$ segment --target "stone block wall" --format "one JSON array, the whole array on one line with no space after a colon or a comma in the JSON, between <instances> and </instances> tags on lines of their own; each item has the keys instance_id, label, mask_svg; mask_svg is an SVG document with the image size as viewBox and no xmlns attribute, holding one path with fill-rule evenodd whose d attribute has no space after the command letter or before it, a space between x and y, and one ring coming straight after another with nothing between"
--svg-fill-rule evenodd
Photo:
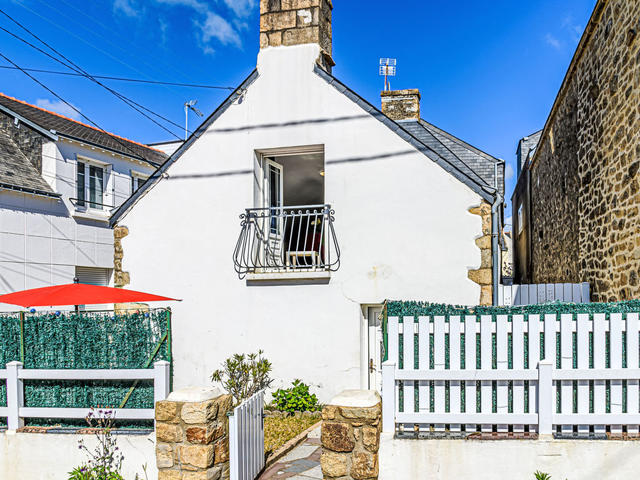
<instances>
[{"instance_id":1,"label":"stone block wall","mask_svg":"<svg viewBox=\"0 0 640 480\"><path fill-rule=\"evenodd\" d=\"M319 44L321 49L321 57L318 61L329 73L335 64L332 58L332 11L333 7L332 0L260 0L260 44L261 48L299 45L313 43Z\"/></svg>"},{"instance_id":2,"label":"stone block wall","mask_svg":"<svg viewBox=\"0 0 640 480\"><path fill-rule=\"evenodd\" d=\"M640 2L623 0L599 0L557 99L533 160L531 175L531 280L535 283L570 282L590 282L593 301L611 301L640 298L640 221L638 217L640 204L640 84Z\"/></svg>"},{"instance_id":3,"label":"stone block wall","mask_svg":"<svg viewBox=\"0 0 640 480\"><path fill-rule=\"evenodd\" d=\"M171 393L168 399L156 403L156 459L158 470L158 480L229 480L228 412L232 409L232 399L230 395L223 395L218 392L203 396L199 392L180 391Z\"/></svg>"},{"instance_id":4,"label":"stone block wall","mask_svg":"<svg viewBox=\"0 0 640 480\"><path fill-rule=\"evenodd\" d=\"M321 465L324 479L357 480L370 480L378 478L379 468L378 452L380 443L381 421L381 400L379 394L373 391L364 391L352 390L343 392L325 406L322 413L323 419L321 434L322 448Z\"/></svg>"},{"instance_id":5,"label":"stone block wall","mask_svg":"<svg viewBox=\"0 0 640 480\"><path fill-rule=\"evenodd\" d=\"M482 234L474 241L480 250L480 267L477 269L468 270L468 278L479 285L481 290L479 305L492 305L492 274L493 270L492 259L492 225L491 206L488 202L483 201L480 206L470 208L469 212L475 215L479 215L482 220Z\"/></svg>"}]
</instances>

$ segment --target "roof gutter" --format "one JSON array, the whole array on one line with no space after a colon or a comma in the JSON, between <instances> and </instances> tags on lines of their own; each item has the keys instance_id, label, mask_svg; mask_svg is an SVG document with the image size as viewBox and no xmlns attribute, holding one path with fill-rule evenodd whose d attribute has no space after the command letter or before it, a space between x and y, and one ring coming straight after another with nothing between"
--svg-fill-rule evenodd
<instances>
[{"instance_id":1,"label":"roof gutter","mask_svg":"<svg viewBox=\"0 0 640 480\"><path fill-rule=\"evenodd\" d=\"M40 196L50 198L60 198L61 194L56 193L52 192L46 192L41 190L24 187L2 183L0 183L0 189L15 191L17 192L30 194L36 196Z\"/></svg>"}]
</instances>

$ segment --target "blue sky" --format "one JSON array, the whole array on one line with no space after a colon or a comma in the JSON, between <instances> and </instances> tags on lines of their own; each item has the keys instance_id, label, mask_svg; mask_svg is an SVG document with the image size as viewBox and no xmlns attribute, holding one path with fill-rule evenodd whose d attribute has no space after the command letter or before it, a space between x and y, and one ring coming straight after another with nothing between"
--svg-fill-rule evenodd
<instances>
[{"instance_id":1,"label":"blue sky","mask_svg":"<svg viewBox=\"0 0 640 480\"><path fill-rule=\"evenodd\" d=\"M379 57L398 58L398 76L392 80L392 88L419 88L422 93L422 117L496 157L507 159L507 198L511 195L514 183L515 151L518 139L542 127L596 0L481 1L411 0L335 0L333 23L335 75L377 106L383 83L376 70ZM0 8L87 71L95 74L234 87L254 69L258 50L259 0L2 0ZM175 138L87 79L36 73L32 74L106 130L143 142L163 141ZM105 81L109 86L180 125L184 122L182 105L188 99L198 99L198 108L208 115L225 98L229 91L144 85ZM0 91L76 118L78 114L19 71L0 68ZM60 65L0 30L0 52L22 67L66 70ZM0 14L0 25L34 43L36 41L6 17ZM167 125L178 136L184 135L178 127ZM0 65L10 65L1 58Z\"/></svg>"}]
</instances>

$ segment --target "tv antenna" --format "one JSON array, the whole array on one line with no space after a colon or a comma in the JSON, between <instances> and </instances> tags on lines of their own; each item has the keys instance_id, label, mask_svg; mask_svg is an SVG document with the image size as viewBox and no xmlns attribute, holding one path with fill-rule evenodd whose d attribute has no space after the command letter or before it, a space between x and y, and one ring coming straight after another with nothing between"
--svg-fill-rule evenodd
<instances>
[{"instance_id":1,"label":"tv antenna","mask_svg":"<svg viewBox=\"0 0 640 480\"><path fill-rule=\"evenodd\" d=\"M188 113L190 109L192 111L200 117L203 117L203 113L198 109L194 106L197 104L198 100L190 100L190 101L184 103L185 117L185 140L187 140L188 136Z\"/></svg>"},{"instance_id":2,"label":"tv antenna","mask_svg":"<svg viewBox=\"0 0 640 480\"><path fill-rule=\"evenodd\" d=\"M390 82L388 77L392 77L396 75L396 67L397 61L393 58L381 58L380 63L379 72L380 76L384 76L385 83L384 88L385 92L390 90Z\"/></svg>"}]
</instances>

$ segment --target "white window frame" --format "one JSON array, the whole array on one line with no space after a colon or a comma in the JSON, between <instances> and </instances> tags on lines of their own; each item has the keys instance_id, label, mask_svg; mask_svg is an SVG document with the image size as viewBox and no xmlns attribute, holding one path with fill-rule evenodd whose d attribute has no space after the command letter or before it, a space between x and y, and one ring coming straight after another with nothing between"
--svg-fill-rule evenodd
<instances>
[{"instance_id":1,"label":"white window frame","mask_svg":"<svg viewBox=\"0 0 640 480\"><path fill-rule=\"evenodd\" d=\"M523 205L521 202L520 204L517 211L518 225L518 234L520 235L523 231L524 227L523 214Z\"/></svg>"},{"instance_id":2,"label":"white window frame","mask_svg":"<svg viewBox=\"0 0 640 480\"><path fill-rule=\"evenodd\" d=\"M85 165L84 182L84 205L78 205L76 200L75 210L86 212L98 212L107 211L114 207L109 207L113 197L111 190L112 178L112 165L108 163L80 155L76 155L76 175L74 184L76 189L75 195L77 196L77 186L78 169L80 164ZM90 166L101 168L103 171L103 181L102 202L96 202L103 205L91 206L91 202L89 199L90 178L89 169Z\"/></svg>"},{"instance_id":3,"label":"white window frame","mask_svg":"<svg viewBox=\"0 0 640 480\"><path fill-rule=\"evenodd\" d=\"M130 170L130 178L131 194L132 196L149 177L149 175L143 173L135 170ZM137 182L137 188L133 189L134 182Z\"/></svg>"}]
</instances>

